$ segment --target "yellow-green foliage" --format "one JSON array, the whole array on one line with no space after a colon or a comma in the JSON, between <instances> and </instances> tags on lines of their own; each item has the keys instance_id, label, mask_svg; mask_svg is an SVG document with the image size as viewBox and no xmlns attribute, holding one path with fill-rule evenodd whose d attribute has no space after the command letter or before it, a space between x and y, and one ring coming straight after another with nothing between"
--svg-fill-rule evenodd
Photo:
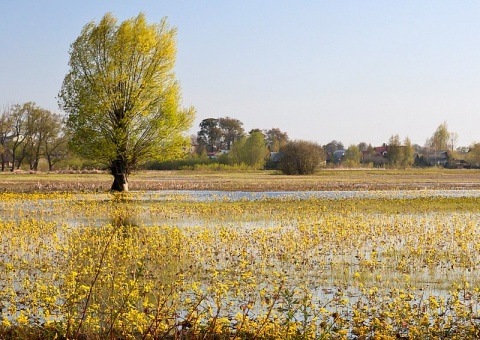
<instances>
[{"instance_id":1,"label":"yellow-green foliage","mask_svg":"<svg viewBox=\"0 0 480 340\"><path fill-rule=\"evenodd\" d=\"M213 202L192 202L179 195L145 201L142 193L112 197L106 194L21 194L1 193L0 204L4 217L0 221L0 338L156 338L319 339L393 339L397 337L424 338L474 338L479 336L479 282L475 273L480 263L479 204L476 198L452 199L423 197L414 199L274 199L230 201L219 197ZM464 210L455 212L458 201Z\"/></svg>"},{"instance_id":2,"label":"yellow-green foliage","mask_svg":"<svg viewBox=\"0 0 480 340\"><path fill-rule=\"evenodd\" d=\"M168 25L165 18L158 24L148 24L143 13L119 23L111 13L106 13L98 23L91 22L86 25L79 36L71 45L69 63L70 69L65 77L59 95L59 102L63 110L68 114L67 123L70 133L69 147L84 158L93 159L106 166L111 167L113 161L122 160L122 168L129 171L142 163L156 159L164 161L181 158L184 154L182 147L188 144L183 133L190 127L195 115L194 108L183 109L180 105L181 97L179 84L176 80L173 70L176 52L176 30Z\"/></svg>"}]
</instances>

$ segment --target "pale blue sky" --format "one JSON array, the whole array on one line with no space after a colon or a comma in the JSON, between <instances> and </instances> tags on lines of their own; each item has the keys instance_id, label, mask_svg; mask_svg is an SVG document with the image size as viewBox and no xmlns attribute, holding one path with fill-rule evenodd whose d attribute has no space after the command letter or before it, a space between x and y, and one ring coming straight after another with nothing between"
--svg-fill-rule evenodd
<instances>
[{"instance_id":1,"label":"pale blue sky","mask_svg":"<svg viewBox=\"0 0 480 340\"><path fill-rule=\"evenodd\" d=\"M106 12L112 12L120 21L144 12L150 22L158 22L167 15L169 24L178 28L178 48L176 73L182 87L184 106L196 106L198 116L190 132L198 132L198 124L203 118L229 116L241 120L247 130L254 128L267 129L275 127L287 132L292 139L305 139L325 144L335 139L347 145L364 142L380 145L396 133L422 146L441 123L446 121L450 131L459 134L458 146L466 146L480 139L480 1L320 1L241 1L81 0L0 0L0 106L33 101L45 108L59 113L56 97L68 68L68 49L86 23L99 20Z\"/></svg>"}]
</instances>

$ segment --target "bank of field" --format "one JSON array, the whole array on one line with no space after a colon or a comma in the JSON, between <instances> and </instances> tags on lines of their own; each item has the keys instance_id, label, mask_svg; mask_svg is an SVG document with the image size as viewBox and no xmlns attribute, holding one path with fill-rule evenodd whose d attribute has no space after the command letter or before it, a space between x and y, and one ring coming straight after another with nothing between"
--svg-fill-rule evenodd
<instances>
[{"instance_id":1,"label":"bank of field","mask_svg":"<svg viewBox=\"0 0 480 340\"><path fill-rule=\"evenodd\" d=\"M480 335L480 284L478 273L480 262L480 204L476 191L460 192L460 197L432 197L430 191L415 191L398 195L389 190L356 197L335 191L328 199L311 197L308 193L270 198L252 194L241 197L215 194L208 198L182 192L163 193L141 192L115 196L105 193L0 193L1 218L0 223L0 339L102 339L278 339L475 338Z\"/></svg>"},{"instance_id":2,"label":"bank of field","mask_svg":"<svg viewBox=\"0 0 480 340\"><path fill-rule=\"evenodd\" d=\"M429 168L424 169L389 170L379 169L344 170L338 169L324 169L311 176L286 176L274 171L145 171L133 173L129 178L129 186L131 190L212 190L235 191L316 191L381 190L468 189L480 189L480 170L466 169L445 169ZM95 191L104 192L109 190L113 181L113 177L105 172L98 171L87 173L82 173L73 171L69 173L0 173L0 190L5 191L26 192L77 191L88 192Z\"/></svg>"}]
</instances>

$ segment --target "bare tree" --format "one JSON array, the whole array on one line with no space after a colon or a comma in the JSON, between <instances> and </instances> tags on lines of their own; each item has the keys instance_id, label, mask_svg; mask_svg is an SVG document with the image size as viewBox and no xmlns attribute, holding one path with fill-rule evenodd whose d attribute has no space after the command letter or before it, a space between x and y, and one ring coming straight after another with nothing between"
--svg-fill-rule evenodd
<instances>
[{"instance_id":1,"label":"bare tree","mask_svg":"<svg viewBox=\"0 0 480 340\"><path fill-rule=\"evenodd\" d=\"M7 143L12 136L13 122L12 116L13 106L10 106L5 108L0 117L0 141L1 167L1 171L4 172L5 170L6 164L8 160L7 157L9 154Z\"/></svg>"},{"instance_id":2,"label":"bare tree","mask_svg":"<svg viewBox=\"0 0 480 340\"><path fill-rule=\"evenodd\" d=\"M455 132L450 132L449 135L449 141L448 145L450 150L453 152L455 149L456 144L458 139L458 134Z\"/></svg>"},{"instance_id":3,"label":"bare tree","mask_svg":"<svg viewBox=\"0 0 480 340\"><path fill-rule=\"evenodd\" d=\"M17 160L17 155L22 145L23 145L27 138L26 124L27 118L35 108L35 104L32 102L28 102L22 105L16 104L11 112L12 122L12 140L11 144L12 156L12 166L11 171L14 171L15 167L16 162L19 169L21 162L21 157L18 163Z\"/></svg>"}]
</instances>

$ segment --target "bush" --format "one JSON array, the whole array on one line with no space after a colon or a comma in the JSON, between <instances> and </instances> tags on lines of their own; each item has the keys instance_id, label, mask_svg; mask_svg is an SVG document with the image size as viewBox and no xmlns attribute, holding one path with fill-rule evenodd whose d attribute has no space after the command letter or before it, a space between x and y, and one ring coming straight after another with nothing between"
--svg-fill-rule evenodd
<instances>
[{"instance_id":1,"label":"bush","mask_svg":"<svg viewBox=\"0 0 480 340\"><path fill-rule=\"evenodd\" d=\"M279 164L279 169L284 173L288 175L296 175L313 174L319 166L321 162L325 160L325 155L321 146L317 143L299 140L288 142L285 146L281 148L282 158Z\"/></svg>"}]
</instances>

